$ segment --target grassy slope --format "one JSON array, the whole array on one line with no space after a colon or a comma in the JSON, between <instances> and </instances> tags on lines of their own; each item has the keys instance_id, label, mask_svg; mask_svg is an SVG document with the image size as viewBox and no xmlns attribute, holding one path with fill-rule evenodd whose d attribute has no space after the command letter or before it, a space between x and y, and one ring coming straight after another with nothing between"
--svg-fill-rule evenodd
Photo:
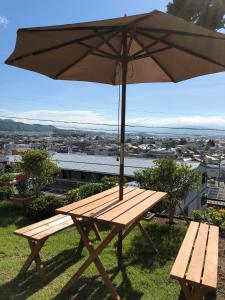
<instances>
[{"instance_id":1,"label":"grassy slope","mask_svg":"<svg viewBox=\"0 0 225 300\"><path fill-rule=\"evenodd\" d=\"M88 269L83 276L81 276L72 290L68 294L61 296L60 290L81 264L87 256L87 249L83 251L82 256L76 255L75 250L79 240L79 234L72 228L67 230L49 238L41 253L42 258L45 263L45 268L49 280L48 284L42 284L34 272L33 265L26 275L21 278L15 278L19 270L29 253L28 244L25 238L14 236L13 231L17 228L29 224L28 220L22 215L22 211L11 206L10 202L0 202L0 298L5 300L10 299L79 299L110 299L106 290L99 277L97 270L93 264ZM113 246L113 242L107 247L101 256L101 259L108 273L113 280L122 299L137 300L139 299L164 300L178 299L179 291L179 284L175 281L170 279L169 275L172 265L185 233L186 228L175 225L171 227L154 223L143 222L143 224L150 234L160 250L160 254L157 257L146 244L136 228L124 242L124 268L121 273L117 271L116 264L115 248ZM101 233L107 235L107 228L102 228ZM97 246L97 241L93 243Z\"/></svg>"}]
</instances>

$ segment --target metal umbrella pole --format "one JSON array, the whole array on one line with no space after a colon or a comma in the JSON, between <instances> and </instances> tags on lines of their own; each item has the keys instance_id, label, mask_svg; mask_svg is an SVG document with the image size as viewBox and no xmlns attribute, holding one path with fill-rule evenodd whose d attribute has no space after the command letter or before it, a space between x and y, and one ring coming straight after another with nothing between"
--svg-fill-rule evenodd
<instances>
[{"instance_id":1,"label":"metal umbrella pole","mask_svg":"<svg viewBox=\"0 0 225 300\"><path fill-rule=\"evenodd\" d=\"M124 175L124 157L125 135L125 127L126 105L126 88L127 66L128 62L127 59L128 55L127 42L127 36L125 32L123 35L123 44L122 65L122 93L121 114L121 125L120 146L120 165L119 186L119 200L122 201L123 199L123 195ZM118 262L118 268L121 268L122 264L122 229L119 233L118 238L117 252Z\"/></svg>"}]
</instances>

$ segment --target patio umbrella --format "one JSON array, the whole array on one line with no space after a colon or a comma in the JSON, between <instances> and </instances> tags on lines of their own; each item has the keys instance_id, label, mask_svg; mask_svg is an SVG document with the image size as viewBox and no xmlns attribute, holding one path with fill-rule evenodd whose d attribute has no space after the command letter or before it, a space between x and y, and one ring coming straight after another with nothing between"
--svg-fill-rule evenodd
<instances>
[{"instance_id":1,"label":"patio umbrella","mask_svg":"<svg viewBox=\"0 0 225 300\"><path fill-rule=\"evenodd\" d=\"M122 84L121 120L120 153L119 199L123 200L124 164L125 122L126 100L126 84L152 82L177 82L202 75L225 71L225 35L195 25L177 17L158 11L149 13L120 18L75 24L45 27L27 28L18 30L16 46L11 56L6 60L7 64L37 72L54 79L96 82L114 85ZM122 242L120 242L119 252L121 253Z\"/></svg>"}]
</instances>

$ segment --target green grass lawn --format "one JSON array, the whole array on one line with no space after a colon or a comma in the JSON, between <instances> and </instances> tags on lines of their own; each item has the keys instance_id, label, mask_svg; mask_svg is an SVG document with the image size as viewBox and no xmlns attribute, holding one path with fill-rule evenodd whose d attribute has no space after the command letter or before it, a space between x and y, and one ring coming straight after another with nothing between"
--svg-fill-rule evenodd
<instances>
[{"instance_id":1,"label":"green grass lawn","mask_svg":"<svg viewBox=\"0 0 225 300\"><path fill-rule=\"evenodd\" d=\"M100 278L97 270L93 263L79 279L69 293L62 295L60 293L61 289L88 256L88 251L84 249L82 255L76 254L76 248L79 242L79 236L76 230L72 227L49 238L41 252L41 257L44 262L45 268L48 278L48 284L43 284L35 273L34 266L21 278L15 278L29 253L27 239L13 235L13 231L18 228L32 223L23 216L23 211L12 206L10 202L0 202L0 299L4 300L11 299L64 299L95 299L99 300L104 299L110 299L106 289ZM157 300L176 300L179 296L180 288L177 281L170 279L169 275L171 268L180 246L186 231L186 227L177 225L169 226L152 222L143 222L143 224L159 248L159 255L155 255L143 239L138 229L136 229L124 240L124 266L121 272L117 270L116 252L114 246L114 241L105 249L100 258L122 299L136 300L140 299ZM107 235L107 228L103 227L101 230L102 236ZM97 245L98 241L94 241L94 245Z\"/></svg>"}]
</instances>

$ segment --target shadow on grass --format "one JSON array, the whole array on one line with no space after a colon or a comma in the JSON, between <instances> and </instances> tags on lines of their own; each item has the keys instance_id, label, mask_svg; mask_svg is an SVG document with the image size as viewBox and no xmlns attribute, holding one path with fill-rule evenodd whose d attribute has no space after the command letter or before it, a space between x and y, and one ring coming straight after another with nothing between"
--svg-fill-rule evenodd
<instances>
[{"instance_id":1,"label":"shadow on grass","mask_svg":"<svg viewBox=\"0 0 225 300\"><path fill-rule=\"evenodd\" d=\"M70 289L67 293L60 294L53 298L55 300L73 299L74 300L93 300L100 299L98 300L108 299L112 299L107 289L101 279L100 275L98 276L87 277L84 275L79 278L75 284L74 288ZM143 293L134 290L129 279L127 275L125 265L119 272L117 268L106 271L112 281L113 281L120 271L122 273L122 279L121 284L115 287L117 292L121 299L128 300L137 300L142 299Z\"/></svg>"},{"instance_id":2,"label":"shadow on grass","mask_svg":"<svg viewBox=\"0 0 225 300\"><path fill-rule=\"evenodd\" d=\"M28 271L22 276L16 278L0 286L0 298L5 300L12 299L22 300L26 299L33 294L39 290L44 287L45 284L41 282L39 278L35 273L34 269ZM74 264L83 257L77 254L76 253L76 249L69 249L71 250L66 250L44 263L44 269L47 276L48 282L49 283L57 277L73 264Z\"/></svg>"},{"instance_id":3,"label":"shadow on grass","mask_svg":"<svg viewBox=\"0 0 225 300\"><path fill-rule=\"evenodd\" d=\"M22 208L14 206L12 202L10 201L1 201L0 204L0 210L1 216L5 216L0 218L0 227L6 227L13 224L13 225L17 225L15 226L20 227L28 225L30 223L24 215L24 208Z\"/></svg>"},{"instance_id":4,"label":"shadow on grass","mask_svg":"<svg viewBox=\"0 0 225 300\"><path fill-rule=\"evenodd\" d=\"M126 256L126 260L131 262L129 264L136 264L140 265L144 268L156 268L165 265L166 262L173 260L175 260L184 237L185 236L186 228L185 226L173 225L170 226L166 224L149 223L145 222L143 225L158 249L160 253L155 254L154 250L146 243L142 235L138 232L132 237L131 244L131 248L127 251Z\"/></svg>"}]
</instances>

